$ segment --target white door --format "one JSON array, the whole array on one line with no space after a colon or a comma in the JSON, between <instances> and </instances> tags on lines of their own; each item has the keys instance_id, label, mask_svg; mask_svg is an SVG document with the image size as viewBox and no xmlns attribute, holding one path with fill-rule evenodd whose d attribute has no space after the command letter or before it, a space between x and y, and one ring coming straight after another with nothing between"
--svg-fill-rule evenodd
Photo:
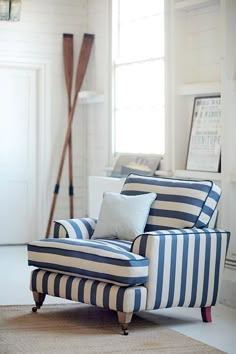
<instances>
[{"instance_id":1,"label":"white door","mask_svg":"<svg viewBox=\"0 0 236 354\"><path fill-rule=\"evenodd\" d=\"M27 242L36 238L35 232L37 219L37 180L36 176L37 160L37 134L36 130L37 124L37 112L36 108L37 96L37 89L36 71L31 69L2 66L0 68L0 210L0 244L18 244Z\"/></svg>"}]
</instances>

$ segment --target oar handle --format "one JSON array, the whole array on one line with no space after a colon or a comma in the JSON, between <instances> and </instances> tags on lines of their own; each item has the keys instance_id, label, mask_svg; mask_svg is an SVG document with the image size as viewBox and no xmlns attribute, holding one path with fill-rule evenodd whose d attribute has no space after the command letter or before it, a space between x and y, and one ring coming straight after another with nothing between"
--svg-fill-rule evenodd
<instances>
[{"instance_id":1,"label":"oar handle","mask_svg":"<svg viewBox=\"0 0 236 354\"><path fill-rule=\"evenodd\" d=\"M68 115L70 114L71 108L71 96L73 76L73 34L64 33L63 36L63 49L64 67L64 71L67 91L68 107ZM72 134L70 134L70 138L68 144L68 156L69 178L69 208L70 212L69 214L70 218L73 218L74 216L73 185L73 167L72 144Z\"/></svg>"}]
</instances>

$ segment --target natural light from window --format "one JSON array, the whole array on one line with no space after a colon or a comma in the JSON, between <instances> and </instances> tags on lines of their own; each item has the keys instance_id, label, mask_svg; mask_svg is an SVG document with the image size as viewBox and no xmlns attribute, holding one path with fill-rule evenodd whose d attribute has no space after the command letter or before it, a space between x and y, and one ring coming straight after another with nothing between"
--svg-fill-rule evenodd
<instances>
[{"instance_id":1,"label":"natural light from window","mask_svg":"<svg viewBox=\"0 0 236 354\"><path fill-rule=\"evenodd\" d=\"M164 154L165 144L165 78L164 45L164 0L113 0L113 80L114 96L113 113L114 117L113 124L113 149L115 153L149 153Z\"/></svg>"}]
</instances>

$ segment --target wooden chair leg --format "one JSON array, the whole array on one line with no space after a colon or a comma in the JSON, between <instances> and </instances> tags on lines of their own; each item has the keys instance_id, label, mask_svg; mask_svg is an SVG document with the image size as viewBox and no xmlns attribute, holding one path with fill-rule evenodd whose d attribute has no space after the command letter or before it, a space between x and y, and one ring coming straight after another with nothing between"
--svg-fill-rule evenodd
<instances>
[{"instance_id":1,"label":"wooden chair leg","mask_svg":"<svg viewBox=\"0 0 236 354\"><path fill-rule=\"evenodd\" d=\"M203 322L212 322L211 313L211 307L202 307L201 309L201 313Z\"/></svg>"},{"instance_id":2,"label":"wooden chair leg","mask_svg":"<svg viewBox=\"0 0 236 354\"><path fill-rule=\"evenodd\" d=\"M133 314L134 313L125 313L123 312L117 311L118 318L119 324L120 324L124 335L128 335L128 332L129 334L128 326L131 321Z\"/></svg>"},{"instance_id":3,"label":"wooden chair leg","mask_svg":"<svg viewBox=\"0 0 236 354\"><path fill-rule=\"evenodd\" d=\"M38 308L39 310L40 308L43 304L44 300L46 296L46 294L39 293L35 291L33 291L33 295L36 307L35 305L32 309L33 312L37 312Z\"/></svg>"}]
</instances>

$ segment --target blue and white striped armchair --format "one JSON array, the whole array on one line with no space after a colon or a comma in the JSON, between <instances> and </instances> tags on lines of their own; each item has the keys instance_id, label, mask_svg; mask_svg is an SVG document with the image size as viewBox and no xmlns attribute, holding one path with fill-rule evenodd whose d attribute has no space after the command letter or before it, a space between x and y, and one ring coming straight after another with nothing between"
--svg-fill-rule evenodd
<instances>
[{"instance_id":1,"label":"blue and white striped armchair","mask_svg":"<svg viewBox=\"0 0 236 354\"><path fill-rule=\"evenodd\" d=\"M53 237L32 242L28 246L28 264L38 268L32 271L31 280L31 287L36 305L32 311L37 311L42 305L46 294L89 304L117 311L119 320L124 334L128 334L128 326L134 312L172 307L197 307L201 309L202 318L203 322L211 322L211 309L216 303L230 235L229 232L209 227L220 197L220 188L210 181L194 181L163 178L145 177L132 174L126 178L121 194L126 195L136 195L154 192L157 196L151 207L144 232L139 235L132 241L117 239L91 239L98 220L89 218L56 221Z\"/></svg>"}]
</instances>

